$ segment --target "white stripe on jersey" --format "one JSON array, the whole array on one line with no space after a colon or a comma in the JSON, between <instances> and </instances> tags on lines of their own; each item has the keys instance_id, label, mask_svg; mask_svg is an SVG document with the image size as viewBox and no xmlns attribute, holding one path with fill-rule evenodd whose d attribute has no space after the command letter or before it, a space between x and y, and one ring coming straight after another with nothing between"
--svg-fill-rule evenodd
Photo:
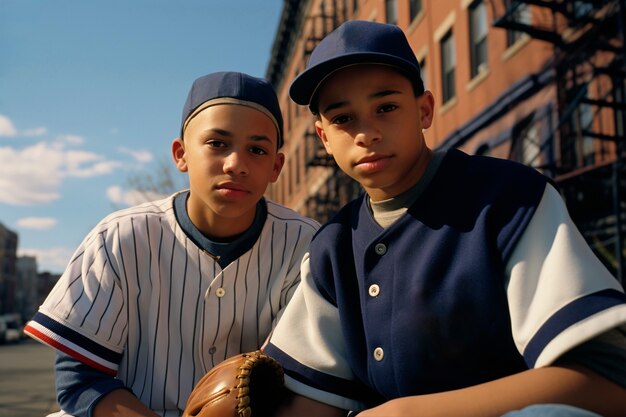
<instances>
[{"instance_id":1,"label":"white stripe on jersey","mask_svg":"<svg viewBox=\"0 0 626 417\"><path fill-rule=\"evenodd\" d=\"M229 356L259 348L267 337L282 309L291 297L300 279L300 262L319 224L289 209L268 201L268 215L259 239L251 249L222 270L212 257L189 240L176 221L173 208L174 195L162 200L115 212L101 221L83 241L63 275L42 306L32 326L45 326L57 345L79 347L102 366L111 366L111 357L123 353L116 375L147 405L154 410L182 410L195 383L213 366Z\"/></svg>"},{"instance_id":2,"label":"white stripe on jersey","mask_svg":"<svg viewBox=\"0 0 626 417\"><path fill-rule=\"evenodd\" d=\"M54 333L46 327L35 321L31 321L28 325L28 330L25 329L29 334L63 352L75 357L79 357L81 361L106 373L113 373L113 370L117 369L117 364L98 357L87 350L65 338Z\"/></svg>"}]
</instances>

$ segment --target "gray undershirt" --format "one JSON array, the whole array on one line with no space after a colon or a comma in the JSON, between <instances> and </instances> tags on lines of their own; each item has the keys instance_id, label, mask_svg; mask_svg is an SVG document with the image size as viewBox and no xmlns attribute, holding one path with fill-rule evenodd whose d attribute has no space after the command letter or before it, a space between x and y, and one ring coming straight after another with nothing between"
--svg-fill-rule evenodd
<instances>
[{"instance_id":1,"label":"gray undershirt","mask_svg":"<svg viewBox=\"0 0 626 417\"><path fill-rule=\"evenodd\" d=\"M397 196L389 199L376 202L367 199L369 209L377 223L382 227L386 229L397 220L404 215L410 206L412 206L431 182L435 175L445 155L445 151L439 151L434 153L432 158L422 176L415 185L408 190Z\"/></svg>"}]
</instances>

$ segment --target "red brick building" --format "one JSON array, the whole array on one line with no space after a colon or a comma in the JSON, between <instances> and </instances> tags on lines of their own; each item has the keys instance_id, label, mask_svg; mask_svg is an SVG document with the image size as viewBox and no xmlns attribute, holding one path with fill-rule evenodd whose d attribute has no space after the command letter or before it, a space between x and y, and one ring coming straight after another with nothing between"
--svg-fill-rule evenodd
<instances>
[{"instance_id":1,"label":"red brick building","mask_svg":"<svg viewBox=\"0 0 626 417\"><path fill-rule=\"evenodd\" d=\"M7 228L0 222L0 314L15 313L16 303L16 297L17 275L16 270L18 237L17 233Z\"/></svg>"},{"instance_id":2,"label":"red brick building","mask_svg":"<svg viewBox=\"0 0 626 417\"><path fill-rule=\"evenodd\" d=\"M516 160L532 166L553 178L561 190L573 218L602 261L622 280L625 273L626 199L624 128L626 124L624 82L625 74L623 32L626 1L498 0L285 0L266 76L277 89L285 117L286 144L284 148L287 158L280 180L268 190L268 196L322 222L360 191L358 185L341 173L325 153L315 136L312 117L306 107L296 105L288 98L287 89L292 79L303 70L313 47L327 34L347 19L362 19L396 24L404 30L420 63L426 87L434 93L436 104L434 124L425 134L428 144L435 149L459 148L470 154L483 154Z\"/></svg>"}]
</instances>

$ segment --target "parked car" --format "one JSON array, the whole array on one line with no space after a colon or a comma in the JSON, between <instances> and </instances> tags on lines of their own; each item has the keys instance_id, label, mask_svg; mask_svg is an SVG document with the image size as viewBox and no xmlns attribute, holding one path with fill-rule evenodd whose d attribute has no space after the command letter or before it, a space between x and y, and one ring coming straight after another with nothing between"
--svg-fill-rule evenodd
<instances>
[{"instance_id":1,"label":"parked car","mask_svg":"<svg viewBox=\"0 0 626 417\"><path fill-rule=\"evenodd\" d=\"M0 323L4 323L5 330L3 340L4 343L17 343L23 339L23 327L21 323L21 319L19 315L15 314L9 314L0 316Z\"/></svg>"},{"instance_id":2,"label":"parked car","mask_svg":"<svg viewBox=\"0 0 626 417\"><path fill-rule=\"evenodd\" d=\"M19 342L22 338L22 329L16 320L12 320L7 322L7 328L6 332L5 339L7 343L15 343Z\"/></svg>"}]
</instances>

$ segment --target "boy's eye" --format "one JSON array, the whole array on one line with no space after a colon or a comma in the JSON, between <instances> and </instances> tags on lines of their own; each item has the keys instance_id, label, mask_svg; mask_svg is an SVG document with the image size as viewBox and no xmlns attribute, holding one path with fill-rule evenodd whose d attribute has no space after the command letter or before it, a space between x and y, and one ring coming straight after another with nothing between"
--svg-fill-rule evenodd
<instances>
[{"instance_id":1,"label":"boy's eye","mask_svg":"<svg viewBox=\"0 0 626 417\"><path fill-rule=\"evenodd\" d=\"M334 124L343 124L348 122L352 119L347 115L339 115L332 118L331 119L331 123Z\"/></svg>"},{"instance_id":2,"label":"boy's eye","mask_svg":"<svg viewBox=\"0 0 626 417\"><path fill-rule=\"evenodd\" d=\"M398 106L394 104L386 104L379 107L379 112L381 113L385 113L390 112L396 109L397 109Z\"/></svg>"},{"instance_id":3,"label":"boy's eye","mask_svg":"<svg viewBox=\"0 0 626 417\"><path fill-rule=\"evenodd\" d=\"M250 152L257 155L265 155L269 153L263 148L254 146L250 148Z\"/></svg>"},{"instance_id":4,"label":"boy's eye","mask_svg":"<svg viewBox=\"0 0 626 417\"><path fill-rule=\"evenodd\" d=\"M207 140L205 143L209 146L215 148L221 148L226 146L226 145L223 141L219 140Z\"/></svg>"}]
</instances>

